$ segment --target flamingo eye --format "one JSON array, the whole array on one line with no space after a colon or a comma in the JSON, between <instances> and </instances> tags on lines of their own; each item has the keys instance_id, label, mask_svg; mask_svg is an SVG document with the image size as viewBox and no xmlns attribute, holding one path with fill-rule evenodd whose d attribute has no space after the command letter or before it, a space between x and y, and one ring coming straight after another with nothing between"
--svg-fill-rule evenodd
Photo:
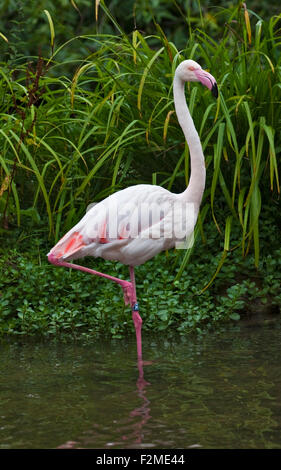
<instances>
[{"instance_id":1,"label":"flamingo eye","mask_svg":"<svg viewBox=\"0 0 281 470\"><path fill-rule=\"evenodd\" d=\"M187 68L191 71L194 71L195 69L195 67L194 66L190 66Z\"/></svg>"}]
</instances>

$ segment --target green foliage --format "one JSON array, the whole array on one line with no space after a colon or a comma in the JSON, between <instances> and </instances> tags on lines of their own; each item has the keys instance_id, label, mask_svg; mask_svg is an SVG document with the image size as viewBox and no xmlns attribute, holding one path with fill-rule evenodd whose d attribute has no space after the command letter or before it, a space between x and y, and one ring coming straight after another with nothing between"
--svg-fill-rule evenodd
<instances>
[{"instance_id":1,"label":"green foliage","mask_svg":"<svg viewBox=\"0 0 281 470\"><path fill-rule=\"evenodd\" d=\"M106 14L99 7L98 12L98 21L96 21L95 0L35 0L5 0L0 3L0 31L8 38L9 43L4 50L4 60L13 61L20 56L36 56L40 50L43 56L48 56L50 49L50 33L44 10L49 12L55 23L55 44L62 44L70 38L75 36L93 34L100 32L107 34L115 34L117 30ZM196 28L203 29L213 39L220 40L221 30L224 26L224 18L223 11L227 8L241 4L241 1L221 0L214 1L206 0L146 0L123 1L117 0L111 0L108 4L111 13L122 29L128 34L135 29L145 31L147 35L155 35L155 23L159 24L169 40L176 44L179 49L185 48L187 40ZM254 12L266 20L280 13L279 0L266 1L252 0L248 6ZM63 60L72 59L81 59L81 54L85 55L87 48L84 42L79 42L71 51L67 50Z\"/></svg>"},{"instance_id":2,"label":"green foliage","mask_svg":"<svg viewBox=\"0 0 281 470\"><path fill-rule=\"evenodd\" d=\"M250 300L260 299L263 304L280 309L280 283L275 264L280 252L272 240L278 239L281 224L279 207L280 179L280 79L281 67L280 42L280 15L263 18L239 1L236 7L207 9L195 1L186 12L183 2L137 2L134 16L137 27L132 33L122 15L115 20L117 2L113 2L109 11L104 2L100 2L98 28L93 31L93 15L74 36L72 28L83 8L94 7L90 1L71 2L71 7L61 0L55 7L53 2L37 2L34 11L30 5L19 6L18 18L15 12L18 2L9 2L10 23L8 28L1 26L0 40L3 51L0 72L0 205L2 249L0 290L1 332L55 335L69 331L76 335L79 330L95 334L108 332L116 338L133 329L118 288L94 279L45 265L38 254L22 255L25 236L33 242L39 239L37 248L43 254L83 215L88 204L132 184L143 183L159 184L175 192L183 191L189 179L189 154L175 115L172 94L172 80L176 65L184 58L194 58L216 77L219 85L219 99L215 102L207 89L198 84L187 84L187 94L190 109L202 142L207 168L206 188L195 233L196 245L194 249L162 255L138 269L139 294L143 304L145 327L160 331L172 326L182 332L219 321L237 319ZM99 260L100 269L115 274L123 272L121 266ZM172 32L172 24L179 11L182 29ZM16 250L12 254L6 250L9 237L16 241ZM66 8L65 25L57 13L60 7ZM147 35L138 26L142 20L147 27ZM40 44L41 51L34 51L34 44ZM200 250L195 264L192 256ZM248 273L240 279L236 272Z\"/></svg>"},{"instance_id":3,"label":"green foliage","mask_svg":"<svg viewBox=\"0 0 281 470\"><path fill-rule=\"evenodd\" d=\"M21 224L22 215L28 214L39 221L47 212L50 235L56 240L80 218L89 202L100 200L115 191L131 184L153 181L176 192L183 191L189 176L189 159L182 133L175 118L171 89L173 71L181 58L192 57L211 70L218 80L220 91L218 102L214 102L209 92L199 85L188 86L190 107L201 138L208 169L205 196L202 205L202 212L209 223L211 217L221 234L225 229L225 243L230 248L227 239L231 231L229 215L233 217L231 225L240 227L240 245L244 256L253 248L255 257L255 266L259 265L260 249L259 218L264 203L277 201L280 189L277 153L280 148L280 120L279 92L280 86L279 17L273 17L267 22L253 14L249 24L249 12L239 4L236 8L219 10L218 14L225 24L219 44L202 29L192 30L185 50L179 52L175 44L168 40L161 28L151 37L146 37L137 30L131 35L87 35L72 39L54 50L49 60L38 57L37 62L32 65L21 60L14 66L3 64L1 71L2 106L0 140L1 147L0 166L2 179L0 208L6 227L11 223ZM91 47L88 53L80 62L61 61L61 56L76 47L78 39ZM44 15L53 39L52 19ZM73 69L72 80L64 73ZM102 1L104 12L112 18ZM179 271L185 270L185 260ZM114 27L119 27L113 17Z\"/></svg>"},{"instance_id":4,"label":"green foliage","mask_svg":"<svg viewBox=\"0 0 281 470\"><path fill-rule=\"evenodd\" d=\"M220 255L218 254L219 234L214 238L212 229L208 228L206 244L202 247L198 241L195 248L197 256L192 256L180 280L174 281L178 256L184 256L183 249L176 252L162 253L145 264L136 268L136 279L144 332L178 331L182 335L192 331L203 333L226 322L236 321L240 318L254 319L262 312L265 318L281 312L281 275L277 268L281 253L277 241L277 229L272 225L271 230L266 232L267 240L260 245L265 253L266 243L272 244L272 253L262 255L261 269L257 273L249 256L246 261L241 258L238 251L233 252L227 259L210 288L203 291L204 286L211 273L215 272ZM44 239L35 239L36 250L27 240L10 240L11 245L22 247L27 254L21 255L19 249L12 249L2 253L0 260L0 335L34 335L49 338L93 338L101 335L119 338L134 332L130 309L124 306L122 291L119 286L91 275L50 265L40 255L46 251ZM126 266L116 263L88 258L85 263L93 268L121 278L127 278L128 274Z\"/></svg>"}]
</instances>

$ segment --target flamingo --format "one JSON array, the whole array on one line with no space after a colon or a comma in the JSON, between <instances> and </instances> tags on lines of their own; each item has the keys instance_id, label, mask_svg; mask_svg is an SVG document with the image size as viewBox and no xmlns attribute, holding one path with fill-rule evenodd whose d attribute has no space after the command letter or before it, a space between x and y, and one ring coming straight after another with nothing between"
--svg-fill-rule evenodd
<instances>
[{"instance_id":1,"label":"flamingo","mask_svg":"<svg viewBox=\"0 0 281 470\"><path fill-rule=\"evenodd\" d=\"M138 360L142 360L142 342L141 335L142 319L139 313L139 305L137 301L134 267L142 264L162 251L174 247L192 234L197 218L205 186L205 180L206 174L204 157L200 140L186 102L185 95L185 82L200 82L208 88L217 99L218 93L217 84L215 78L194 61L190 59L181 62L176 69L173 82L173 92L176 114L189 148L191 163L191 172L188 187L181 194L175 194L160 186L155 185L141 184L128 187L113 194L102 201L93 205L84 216L50 251L47 256L50 263L56 265L75 269L108 279L120 285L123 289L125 305L130 304L132 311L132 317L136 333L137 351ZM125 280L72 263L67 261L84 257L85 256L100 257L107 260L115 260L129 266L130 281Z\"/></svg>"}]
</instances>

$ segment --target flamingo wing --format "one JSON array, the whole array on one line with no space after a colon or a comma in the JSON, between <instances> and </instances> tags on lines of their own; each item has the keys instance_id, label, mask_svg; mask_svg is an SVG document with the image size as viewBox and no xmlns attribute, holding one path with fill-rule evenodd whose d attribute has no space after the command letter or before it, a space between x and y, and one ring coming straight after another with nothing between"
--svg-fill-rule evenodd
<instances>
[{"instance_id":1,"label":"flamingo wing","mask_svg":"<svg viewBox=\"0 0 281 470\"><path fill-rule=\"evenodd\" d=\"M87 255L106 259L117 260L125 264L134 266L143 263L158 253L175 245L176 240L174 235L165 236L174 223L174 219L181 219L175 215L174 206L178 200L178 196L159 186L147 185L138 185L127 188L112 195L91 207L81 220L49 251L57 258L65 260L81 258Z\"/></svg>"}]
</instances>

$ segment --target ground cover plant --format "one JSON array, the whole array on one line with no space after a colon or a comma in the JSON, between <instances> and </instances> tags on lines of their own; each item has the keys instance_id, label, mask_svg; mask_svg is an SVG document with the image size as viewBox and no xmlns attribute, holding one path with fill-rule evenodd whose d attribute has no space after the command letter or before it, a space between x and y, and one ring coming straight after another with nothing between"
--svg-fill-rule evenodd
<instances>
[{"instance_id":1,"label":"ground cover plant","mask_svg":"<svg viewBox=\"0 0 281 470\"><path fill-rule=\"evenodd\" d=\"M190 250L164 253L137 270L139 294L142 299L145 328L152 330L177 329L182 333L231 319L238 320L243 309L249 311L249 304L258 298L273 314L280 310L280 279L276 269L280 248L278 238L281 223L279 205L280 181L280 14L264 19L240 1L234 7L214 9L210 20L201 8L195 23L190 11L187 16L188 36L182 49L178 48L176 33L173 42L154 17L154 31L148 35L137 29L126 33L103 1L97 3L107 29L68 38L63 44L56 41L56 20L48 10L40 9L49 37L35 57L19 53L5 30L0 33L5 59L0 68L0 172L1 262L0 301L2 333L54 335L70 333L77 336L81 330L84 335L106 333L118 337L131 330L130 319L122 304L122 295L116 288L78 273L66 272L46 264L45 253L84 213L88 204L132 184L143 183L159 184L175 192L181 192L189 182L189 153L175 115L171 89L173 73L180 59L193 58L213 73L219 83L219 98L216 103L200 85L193 84L187 89L189 106L201 138L207 166L207 182L195 235L195 246ZM123 267L102 261L84 260L110 273L122 272ZM217 26L214 40L209 28Z\"/></svg>"}]
</instances>

